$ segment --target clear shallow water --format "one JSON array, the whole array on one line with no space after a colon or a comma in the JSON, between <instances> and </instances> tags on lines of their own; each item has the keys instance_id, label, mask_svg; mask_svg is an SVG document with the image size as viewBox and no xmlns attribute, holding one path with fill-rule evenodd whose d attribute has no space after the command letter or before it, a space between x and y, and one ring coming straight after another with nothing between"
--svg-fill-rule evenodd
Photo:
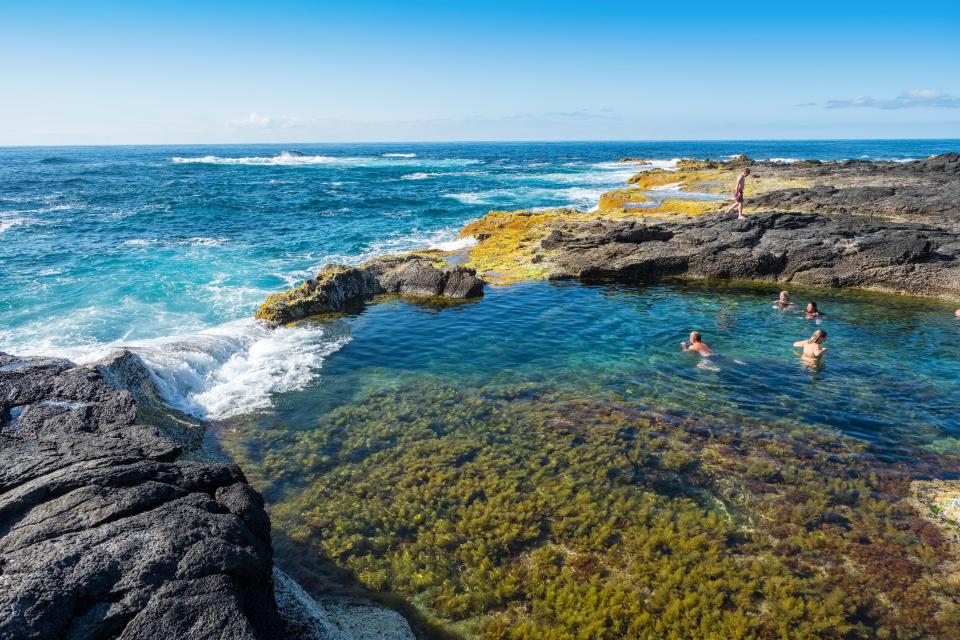
<instances>
[{"instance_id":1,"label":"clear shallow water","mask_svg":"<svg viewBox=\"0 0 960 640\"><path fill-rule=\"evenodd\" d=\"M249 318L266 293L291 286L329 261L356 262L377 254L449 242L461 225L491 209L568 205L592 209L602 191L622 184L636 169L614 162L623 155L666 160L677 157L716 157L744 153L759 158L915 158L958 148L957 141L827 141L819 142L749 142L353 145L15 148L0 148L0 348L11 352L57 354L85 361L104 354L117 345L135 345L163 379L170 400L190 412L215 417L267 407L273 393L296 389L316 378L326 357L350 339L314 327L267 332Z\"/></svg>"},{"instance_id":2,"label":"clear shallow water","mask_svg":"<svg viewBox=\"0 0 960 640\"><path fill-rule=\"evenodd\" d=\"M482 300L438 311L395 300L371 306L358 317L326 323L330 335L349 335L353 338L325 362L325 382L281 397L273 409L253 418L260 429L312 430L331 411L387 389L437 382L474 389L529 385L627 401L656 414L697 417L709 423L733 426L748 420L774 427L808 427L840 433L866 442L889 455L909 459L919 447L957 452L960 435L960 344L955 339L960 326L948 307L876 294L836 294L813 290L795 290L799 300L816 299L827 317L811 321L796 307L783 311L773 308L777 290L725 285L586 286L570 283L532 283L490 290ZM807 366L793 351L792 342L807 338L817 327L828 331L827 353L818 367ZM709 359L681 352L678 344L696 329L719 355Z\"/></svg>"},{"instance_id":3,"label":"clear shallow water","mask_svg":"<svg viewBox=\"0 0 960 640\"><path fill-rule=\"evenodd\" d=\"M490 290L480 301L439 309L386 299L357 316L321 323L327 334L353 337L325 361L323 382L277 397L272 409L227 420L219 432L221 444L263 494L271 513L277 562L311 589L357 592L380 598L408 613L426 637L603 637L717 637L950 638L959 601L950 576L956 553L908 501L914 481L960 478L960 344L955 340L960 324L945 305L880 295L793 290L800 302L815 298L828 315L818 323L797 310L775 310L776 289L714 285L589 286L538 282ZM790 346L818 328L827 330L829 351L818 368L803 364ZM708 361L678 348L691 329L699 329L719 355Z\"/></svg>"}]
</instances>

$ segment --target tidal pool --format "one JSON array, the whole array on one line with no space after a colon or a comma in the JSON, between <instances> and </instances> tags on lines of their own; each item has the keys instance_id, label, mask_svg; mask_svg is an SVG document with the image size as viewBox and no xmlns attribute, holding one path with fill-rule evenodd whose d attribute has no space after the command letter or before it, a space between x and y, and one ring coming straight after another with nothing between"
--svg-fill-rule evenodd
<instances>
[{"instance_id":1,"label":"tidal pool","mask_svg":"<svg viewBox=\"0 0 960 640\"><path fill-rule=\"evenodd\" d=\"M264 494L273 519L278 562L313 590L364 593L401 609L427 638L960 638L960 596L955 533L924 519L913 495L919 482L960 478L960 325L948 307L936 303L874 294L793 289L797 307L775 310L776 289L729 285L665 285L635 286L532 283L490 290L481 301L437 308L393 299L381 301L355 316L323 321L329 330L352 339L326 361L318 384L276 397L272 410L231 420L221 432L223 446ZM827 330L829 350L819 367L803 364L790 346L819 328ZM691 330L699 330L719 355L707 361L678 347ZM827 317L806 319L801 306L814 298Z\"/></svg>"}]
</instances>

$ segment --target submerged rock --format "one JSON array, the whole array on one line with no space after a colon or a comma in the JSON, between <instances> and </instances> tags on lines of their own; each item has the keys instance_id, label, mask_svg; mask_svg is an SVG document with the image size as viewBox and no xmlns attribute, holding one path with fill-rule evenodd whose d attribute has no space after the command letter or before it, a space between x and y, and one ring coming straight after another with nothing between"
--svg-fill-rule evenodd
<instances>
[{"instance_id":1,"label":"submerged rock","mask_svg":"<svg viewBox=\"0 0 960 640\"><path fill-rule=\"evenodd\" d=\"M394 611L380 607L359 599L340 599L320 604L311 597L290 577L281 571L275 570L274 574L277 601L287 637L302 640L415 640L415 636L404 618Z\"/></svg>"},{"instance_id":2,"label":"submerged rock","mask_svg":"<svg viewBox=\"0 0 960 640\"><path fill-rule=\"evenodd\" d=\"M341 265L327 265L314 278L290 290L270 295L257 312L255 317L280 324L292 322L306 317L323 313L346 311L357 307L374 296L386 293L419 296L443 297L461 299L483 296L483 283L474 270L459 266L452 266L415 254L380 258L356 267Z\"/></svg>"},{"instance_id":3,"label":"submerged rock","mask_svg":"<svg viewBox=\"0 0 960 640\"><path fill-rule=\"evenodd\" d=\"M956 542L960 542L960 480L916 480L911 483L911 503L923 517L938 527L945 537Z\"/></svg>"}]
</instances>

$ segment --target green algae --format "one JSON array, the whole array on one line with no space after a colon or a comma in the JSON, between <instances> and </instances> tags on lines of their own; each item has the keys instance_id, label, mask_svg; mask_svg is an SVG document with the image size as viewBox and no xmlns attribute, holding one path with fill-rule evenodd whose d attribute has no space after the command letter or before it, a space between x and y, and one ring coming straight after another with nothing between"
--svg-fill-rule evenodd
<instances>
[{"instance_id":1,"label":"green algae","mask_svg":"<svg viewBox=\"0 0 960 640\"><path fill-rule=\"evenodd\" d=\"M370 383L349 402L321 415L311 431L237 431L224 444L269 499L274 524L301 553L350 574L364 589L414 606L434 636L504 638L956 638L960 589L943 570L957 560L956 549L910 505L911 475L959 468L956 458L923 454L909 473L872 455L868 444L831 432L745 423L719 428L689 419L663 419L612 393L580 393L537 383L491 384L473 388L426 376L399 375L386 387Z\"/></svg>"}]
</instances>

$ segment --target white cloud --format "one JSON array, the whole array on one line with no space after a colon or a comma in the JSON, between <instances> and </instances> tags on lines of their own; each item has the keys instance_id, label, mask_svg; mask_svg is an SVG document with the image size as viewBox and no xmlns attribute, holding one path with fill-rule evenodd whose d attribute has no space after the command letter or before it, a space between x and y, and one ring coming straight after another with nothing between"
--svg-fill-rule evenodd
<instances>
[{"instance_id":1,"label":"white cloud","mask_svg":"<svg viewBox=\"0 0 960 640\"><path fill-rule=\"evenodd\" d=\"M232 119L226 121L226 127L234 129L261 129L266 130L289 129L301 126L304 123L300 119L287 116L273 116L252 112L245 117Z\"/></svg>"},{"instance_id":2,"label":"white cloud","mask_svg":"<svg viewBox=\"0 0 960 640\"><path fill-rule=\"evenodd\" d=\"M943 92L927 89L915 89L911 91L906 91L891 99L878 99L868 96L859 96L851 99L835 100L828 100L825 106L829 109L852 108L874 108L888 110L925 107L930 108L960 108L960 98Z\"/></svg>"}]
</instances>

